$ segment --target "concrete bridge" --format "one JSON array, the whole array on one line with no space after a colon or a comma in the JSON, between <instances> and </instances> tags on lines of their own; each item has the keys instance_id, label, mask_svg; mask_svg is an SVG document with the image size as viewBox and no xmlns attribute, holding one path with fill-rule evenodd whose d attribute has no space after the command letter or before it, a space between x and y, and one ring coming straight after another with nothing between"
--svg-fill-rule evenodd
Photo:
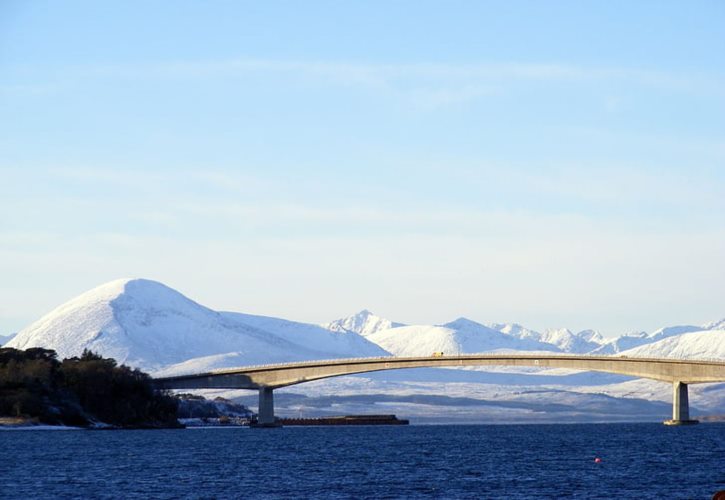
<instances>
[{"instance_id":1,"label":"concrete bridge","mask_svg":"<svg viewBox=\"0 0 725 500\"><path fill-rule=\"evenodd\" d=\"M598 371L651 379L671 383L673 387L673 411L671 420L666 420L664 424L675 425L697 423L689 418L688 385L698 383L725 382L725 361L684 360L598 356L503 354L468 355L419 357L389 357L324 360L226 369L202 373L153 379L157 388L164 389L255 389L259 391L258 422L260 426L275 426L273 389L321 379L346 375L386 370L425 367L494 366L519 366L547 368L561 368L585 371Z\"/></svg>"}]
</instances>

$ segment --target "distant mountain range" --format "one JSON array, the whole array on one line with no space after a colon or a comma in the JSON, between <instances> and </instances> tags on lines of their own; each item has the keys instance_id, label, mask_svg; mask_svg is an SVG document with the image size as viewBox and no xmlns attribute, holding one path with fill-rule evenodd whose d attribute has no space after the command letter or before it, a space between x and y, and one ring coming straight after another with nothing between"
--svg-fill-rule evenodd
<instances>
[{"instance_id":1,"label":"distant mountain range","mask_svg":"<svg viewBox=\"0 0 725 500\"><path fill-rule=\"evenodd\" d=\"M5 336L1 335L0 336L0 346L2 346L4 345L11 340L15 335L16 334L13 334Z\"/></svg>"},{"instance_id":2,"label":"distant mountain range","mask_svg":"<svg viewBox=\"0 0 725 500\"><path fill-rule=\"evenodd\" d=\"M85 348L156 375L190 373L230 367L304 360L380 356L428 356L437 351L447 354L494 352L534 352L657 357L725 359L725 320L701 326L690 325L665 327L650 334L644 332L606 339L593 329L574 333L567 329L552 329L539 332L514 323L479 323L463 317L442 325L406 325L374 315L367 310L320 325L241 313L213 311L160 283L142 279L110 281L69 301L23 329L4 346L17 348L42 347L56 350L61 358L78 356ZM335 394L339 405L346 401L357 401L357 394L376 394L385 401L398 397L412 398L421 393L439 402L453 394L486 399L483 413L490 416L491 405L504 405L495 409L503 420L532 418L545 407L563 417L562 408L571 408L563 418L581 419L576 408L615 408L607 401L620 400L624 419L633 418L632 405L639 409L638 418L662 414L662 404L672 396L667 384L598 373L575 373L568 371L502 368L481 370L425 369L378 373L320 381L293 387L297 394ZM711 388L696 386L692 393L692 403L713 412L725 412L725 383ZM408 416L432 417L430 405L411 406L401 402L400 410ZM458 407L456 415L441 409L442 421L466 417L468 411ZM334 411L365 412L364 408L336 406Z\"/></svg>"},{"instance_id":3,"label":"distant mountain range","mask_svg":"<svg viewBox=\"0 0 725 500\"><path fill-rule=\"evenodd\" d=\"M255 364L328 358L379 356L425 356L435 352L450 354L490 352L531 351L570 353L649 355L656 352L658 356L725 358L724 330L725 320L697 327L692 325L666 327L649 334L626 335L613 339L605 339L593 329L575 333L567 329L552 329L540 333L517 324L482 324L463 317L441 325L407 325L379 317L367 310L321 325L306 324L283 319L231 312L217 312L203 306L161 283L142 279L112 281L83 294L53 310L17 334L5 345L18 348L43 347L55 349L61 358L78 355L86 348L127 364L152 371L196 370Z\"/></svg>"},{"instance_id":4,"label":"distant mountain range","mask_svg":"<svg viewBox=\"0 0 725 500\"><path fill-rule=\"evenodd\" d=\"M497 323L481 324L466 318L459 318L451 322L440 325L405 325L376 316L369 311L364 310L356 314L322 325L335 331L346 331L360 334L392 354L399 356L425 356L437 351L449 354L512 351L540 351L576 354L607 355L637 355L636 353L657 352L663 357L704 357L716 359L725 359L725 346L714 340L725 339L725 320L709 323L701 326L685 325L660 328L651 334L644 332L606 339L597 330L585 330L575 333L567 329L548 329L543 332L538 332L515 323ZM659 342L672 337L682 338L678 343L679 347L668 350L665 346L675 346L673 342ZM704 349L698 338L714 339ZM651 350L639 349L635 353L634 349L652 344ZM691 342L694 348L687 348ZM684 336L691 333L698 335ZM722 332L709 334L705 332Z\"/></svg>"},{"instance_id":5,"label":"distant mountain range","mask_svg":"<svg viewBox=\"0 0 725 500\"><path fill-rule=\"evenodd\" d=\"M326 324L320 325L325 328L333 331L340 332L346 331L353 332L366 337L380 331L405 326L403 323L397 323L375 315L365 309L356 314L336 320Z\"/></svg>"}]
</instances>

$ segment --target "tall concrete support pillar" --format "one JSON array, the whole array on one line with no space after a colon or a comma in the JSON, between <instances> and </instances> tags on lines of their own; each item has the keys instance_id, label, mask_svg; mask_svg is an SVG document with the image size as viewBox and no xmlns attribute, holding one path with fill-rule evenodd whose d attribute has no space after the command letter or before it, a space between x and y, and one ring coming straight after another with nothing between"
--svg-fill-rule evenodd
<instances>
[{"instance_id":1,"label":"tall concrete support pillar","mask_svg":"<svg viewBox=\"0 0 725 500\"><path fill-rule=\"evenodd\" d=\"M280 425L276 421L274 414L274 410L273 389L269 387L259 387L259 398L258 417L256 427L276 427Z\"/></svg>"},{"instance_id":2,"label":"tall concrete support pillar","mask_svg":"<svg viewBox=\"0 0 725 500\"><path fill-rule=\"evenodd\" d=\"M689 404L688 385L680 382L675 382L673 385L673 413L672 420L676 421L683 420L689 420Z\"/></svg>"},{"instance_id":3,"label":"tall concrete support pillar","mask_svg":"<svg viewBox=\"0 0 725 500\"><path fill-rule=\"evenodd\" d=\"M673 384L673 412L672 419L664 422L667 425L680 425L695 424L699 422L696 420L691 420L689 414L689 408L688 385L679 381L675 381Z\"/></svg>"}]
</instances>

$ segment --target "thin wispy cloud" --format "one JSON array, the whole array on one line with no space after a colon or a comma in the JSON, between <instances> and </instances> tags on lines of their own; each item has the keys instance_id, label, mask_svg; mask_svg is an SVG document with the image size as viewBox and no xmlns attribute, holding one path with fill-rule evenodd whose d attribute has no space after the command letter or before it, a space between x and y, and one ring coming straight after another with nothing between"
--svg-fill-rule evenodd
<instances>
[{"instance_id":1,"label":"thin wispy cloud","mask_svg":"<svg viewBox=\"0 0 725 500\"><path fill-rule=\"evenodd\" d=\"M475 64L425 63L377 64L352 62L257 59L229 59L223 60L172 61L143 64L117 64L87 67L79 66L67 68L70 73L89 75L134 78L173 77L199 77L251 73L278 73L314 76L344 83L352 83L375 87L385 87L398 80L413 78L451 80L508 81L513 80L536 81L622 81L645 85L672 88L715 91L723 83L724 77L717 72L706 74L694 72L677 73L638 67L634 68L530 62L486 63Z\"/></svg>"},{"instance_id":2,"label":"thin wispy cloud","mask_svg":"<svg viewBox=\"0 0 725 500\"><path fill-rule=\"evenodd\" d=\"M314 79L321 83L363 88L383 92L409 92L413 103L426 102L428 107L436 107L434 103L453 104L502 92L511 82L532 83L538 82L591 84L604 83L625 84L699 95L725 96L725 76L718 73L678 73L652 69L579 65L555 63L521 62L468 64L424 63L377 64L353 62L259 59L227 59L223 60L200 60L98 65L89 66L77 65L62 66L51 74L34 71L32 67L23 67L26 83L0 84L0 92L8 94L51 93L65 87L81 85L86 79L108 78L141 81L160 79L199 79L232 77L254 74L275 77ZM611 99L606 105L611 109Z\"/></svg>"},{"instance_id":3,"label":"thin wispy cloud","mask_svg":"<svg viewBox=\"0 0 725 500\"><path fill-rule=\"evenodd\" d=\"M282 178L275 174L249 173L201 167L167 171L134 169L50 167L41 175L54 183L67 186L67 192L43 192L16 194L20 186L38 177L37 173L7 177L5 199L15 199L18 210L26 214L47 213L48 222L62 217L79 221L95 215L126 213L134 220L169 228L185 220L224 219L235 225L318 224L331 229L338 225L406 231L465 232L475 225L488 225L498 220L501 226L513 226L522 215L536 219L569 217L583 221L613 217L620 224L628 219L627 213L647 207L661 215L651 214L646 225L669 223L687 218L691 226L710 219L725 208L725 180L715 181L707 169L685 173L653 167L647 170L630 166L598 162L583 169L579 164L530 170L503 165L487 166L417 166L418 183L431 184L432 197L421 198L414 193L404 194L394 186L377 186L375 178L360 186L367 196L349 197L345 180ZM461 186L456 200L436 193L435 182L444 178ZM464 194L484 192L496 194L480 201ZM113 193L123 188L122 200L133 201L129 206L118 206L119 199ZM79 191L96 194L73 195ZM408 185L415 191L415 182Z\"/></svg>"}]
</instances>

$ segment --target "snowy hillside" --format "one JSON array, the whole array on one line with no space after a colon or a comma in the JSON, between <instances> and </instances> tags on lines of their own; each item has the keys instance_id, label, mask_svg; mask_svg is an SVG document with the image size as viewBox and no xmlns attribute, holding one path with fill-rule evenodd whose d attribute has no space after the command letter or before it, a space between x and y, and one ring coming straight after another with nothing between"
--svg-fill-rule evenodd
<instances>
[{"instance_id":1,"label":"snowy hillside","mask_svg":"<svg viewBox=\"0 0 725 500\"><path fill-rule=\"evenodd\" d=\"M515 323L491 323L486 325L487 327L521 339L528 339L538 341L542 337L540 333Z\"/></svg>"},{"instance_id":2,"label":"snowy hillside","mask_svg":"<svg viewBox=\"0 0 725 500\"><path fill-rule=\"evenodd\" d=\"M547 330L540 336L540 341L552 344L560 348L562 351L575 354L582 354L587 353L599 347L604 340L600 334L593 330L584 330L576 334L565 328L561 329L553 329Z\"/></svg>"},{"instance_id":3,"label":"snowy hillside","mask_svg":"<svg viewBox=\"0 0 725 500\"><path fill-rule=\"evenodd\" d=\"M368 336L379 331L385 330L398 327L405 326L404 324L393 322L389 320L375 315L371 312L365 309L354 315L336 320L321 326L324 328L338 332L346 332L344 331L354 332L363 336Z\"/></svg>"},{"instance_id":4,"label":"snowy hillside","mask_svg":"<svg viewBox=\"0 0 725 500\"><path fill-rule=\"evenodd\" d=\"M615 354L652 342L652 338L645 332L625 335L612 339L609 339L599 347L589 353L593 355L611 355Z\"/></svg>"},{"instance_id":5,"label":"snowy hillside","mask_svg":"<svg viewBox=\"0 0 725 500\"><path fill-rule=\"evenodd\" d=\"M702 326L700 327L692 325L680 325L678 326L670 326L661 328L649 335L652 341L656 341L673 336L680 335L682 334L710 329L718 329L716 328L710 328L707 326ZM725 327L721 328L725 330Z\"/></svg>"},{"instance_id":6,"label":"snowy hillside","mask_svg":"<svg viewBox=\"0 0 725 500\"><path fill-rule=\"evenodd\" d=\"M493 352L502 350L551 351L558 351L555 346L527 339L521 339L511 336L464 318L460 318L452 322L437 326L421 325L399 327L371 334L367 338L396 356L429 356L434 352L442 352L446 354Z\"/></svg>"},{"instance_id":7,"label":"snowy hillside","mask_svg":"<svg viewBox=\"0 0 725 500\"><path fill-rule=\"evenodd\" d=\"M641 346L649 345L664 339L677 336L688 333L701 331L711 329L725 329L723 322L714 322L703 326L685 325L663 327L649 334L643 332L625 335L612 339L607 340L598 348L589 353L593 355L610 355L624 352L635 348Z\"/></svg>"},{"instance_id":8,"label":"snowy hillside","mask_svg":"<svg viewBox=\"0 0 725 500\"><path fill-rule=\"evenodd\" d=\"M353 331L347 330L330 330L317 325L295 322L277 318L229 312L222 312L223 317L235 322L239 322L270 333L289 342L304 345L306 349L311 349L322 353L333 354L337 357L373 357L390 355L386 351Z\"/></svg>"},{"instance_id":9,"label":"snowy hillside","mask_svg":"<svg viewBox=\"0 0 725 500\"><path fill-rule=\"evenodd\" d=\"M643 332L623 335L615 338L604 339L596 330L585 330L575 333L567 329L549 329L541 333L514 323L497 323L489 324L489 327L511 336L522 339L534 340L555 346L563 352L577 354L604 355L612 355L632 351L639 347L653 345L667 338L679 338L685 334L707 330L725 330L725 319L701 326L687 325L672 326L660 328L650 334ZM683 357L687 357L688 348L685 342L680 348ZM693 346L691 357L696 357L701 348ZM718 348L712 347L716 352Z\"/></svg>"},{"instance_id":10,"label":"snowy hillside","mask_svg":"<svg viewBox=\"0 0 725 500\"><path fill-rule=\"evenodd\" d=\"M655 342L622 352L621 355L636 357L653 357L687 359L710 359L725 360L725 330L708 330L704 331L686 333L669 337Z\"/></svg>"},{"instance_id":11,"label":"snowy hillside","mask_svg":"<svg viewBox=\"0 0 725 500\"><path fill-rule=\"evenodd\" d=\"M52 311L20 332L7 346L17 348L44 347L56 350L60 358L79 355L86 348L135 367L152 370L200 357L216 356L234 353L234 366L300 360L386 354L377 347L351 333L341 334L327 331L318 327L279 320L217 312L200 305L161 283L138 279L113 281L83 294ZM278 334L260 328L263 324L275 329ZM300 329L299 334L293 332L295 326Z\"/></svg>"}]
</instances>

